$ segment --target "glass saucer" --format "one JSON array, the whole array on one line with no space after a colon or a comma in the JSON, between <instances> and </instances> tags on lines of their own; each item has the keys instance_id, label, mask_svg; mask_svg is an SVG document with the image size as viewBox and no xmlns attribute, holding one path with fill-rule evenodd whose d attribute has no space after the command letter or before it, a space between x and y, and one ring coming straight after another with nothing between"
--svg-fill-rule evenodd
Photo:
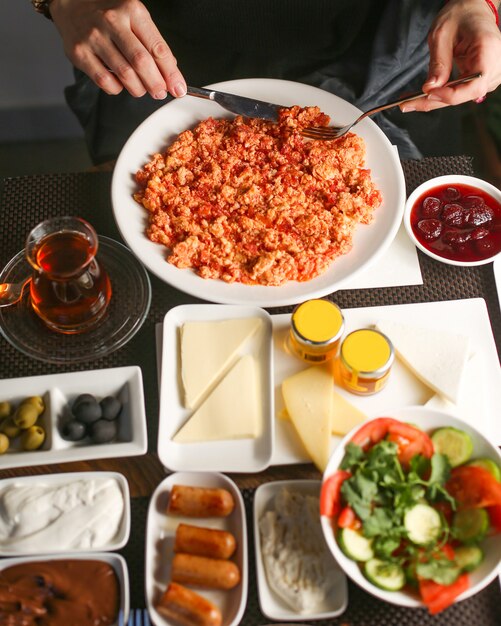
<instances>
[{"instance_id":1,"label":"glass saucer","mask_svg":"<svg viewBox=\"0 0 501 626\"><path fill-rule=\"evenodd\" d=\"M112 296L106 314L96 327L80 334L66 335L49 330L33 311L30 300L29 289L25 289L22 300L13 306L0 308L0 331L7 341L27 356L50 363L76 363L101 358L125 345L140 329L148 313L151 300L151 284L146 270L129 249L117 241L100 235L97 258L107 270L112 284ZM30 269L23 250L14 256L0 274L0 282L20 282L29 275Z\"/></svg>"}]
</instances>

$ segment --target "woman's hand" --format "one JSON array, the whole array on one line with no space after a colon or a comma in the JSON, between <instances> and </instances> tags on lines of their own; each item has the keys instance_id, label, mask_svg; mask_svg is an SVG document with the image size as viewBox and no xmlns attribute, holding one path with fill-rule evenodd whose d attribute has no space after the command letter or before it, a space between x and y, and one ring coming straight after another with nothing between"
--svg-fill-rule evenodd
<instances>
[{"instance_id":1,"label":"woman's hand","mask_svg":"<svg viewBox=\"0 0 501 626\"><path fill-rule=\"evenodd\" d=\"M153 22L149 13L140 0L52 0L50 7L51 16L62 37L65 53L72 63L86 74L107 94L116 95L124 88L133 96L140 97L147 92L155 99L164 99L168 92L177 97L186 94L186 84L171 50Z\"/></svg>"},{"instance_id":2,"label":"woman's hand","mask_svg":"<svg viewBox=\"0 0 501 626\"><path fill-rule=\"evenodd\" d=\"M423 86L423 91L429 93L429 97L402 105L402 111L428 111L442 107L482 99L487 93L496 89L501 83L501 34L495 20L493 12L485 0L449 0L436 18L430 30L428 41L430 52L430 60L428 77ZM468 83L452 88L442 87L451 77L453 63L458 68L460 76L481 72L482 76Z\"/></svg>"}]
</instances>

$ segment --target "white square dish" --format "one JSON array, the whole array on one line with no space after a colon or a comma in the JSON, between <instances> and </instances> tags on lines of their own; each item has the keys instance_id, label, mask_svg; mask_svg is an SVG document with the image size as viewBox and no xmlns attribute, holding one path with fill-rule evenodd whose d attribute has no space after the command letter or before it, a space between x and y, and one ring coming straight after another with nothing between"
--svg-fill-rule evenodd
<instances>
[{"instance_id":1,"label":"white square dish","mask_svg":"<svg viewBox=\"0 0 501 626\"><path fill-rule=\"evenodd\" d=\"M136 366L114 368L40 376L6 379L0 381L0 401L6 400L16 405L28 396L42 396L46 407L39 420L46 433L45 441L39 449L32 451L22 451L15 440L7 452L0 457L0 465L2 469L104 458L132 456L145 454L147 450L147 436L143 386L141 369ZM77 442L66 441L60 434L59 427L66 418L76 397L84 393L89 393L100 399L109 395L116 396L122 403L117 436L111 443L94 444L87 438Z\"/></svg>"},{"instance_id":2,"label":"white square dish","mask_svg":"<svg viewBox=\"0 0 501 626\"><path fill-rule=\"evenodd\" d=\"M27 563L43 562L65 560L98 560L108 564L112 567L116 574L118 582L120 596L119 601L119 608L117 617L117 621L109 626L120 626L126 622L129 614L130 606L129 578L127 564L124 558L117 554L98 552L100 553L83 553L78 555L63 553L56 555L51 555L2 559L0 562L0 572L11 566Z\"/></svg>"},{"instance_id":3,"label":"white square dish","mask_svg":"<svg viewBox=\"0 0 501 626\"><path fill-rule=\"evenodd\" d=\"M272 375L273 367L272 334L271 318L265 311L257 307L230 305L183 305L171 309L164 318L161 372L158 454L163 465L172 471L207 471L252 473L262 471L269 465L274 450L274 428L273 424L274 404ZM187 420L191 414L191 410L184 407L182 398L179 335L180 328L185 322L200 321L216 321L251 317L258 317L264 322L261 328L241 346L238 356L251 354L258 363L258 381L261 392L262 424L261 434L255 438L209 441L197 443L180 443L173 441L172 437Z\"/></svg>"},{"instance_id":4,"label":"white square dish","mask_svg":"<svg viewBox=\"0 0 501 626\"><path fill-rule=\"evenodd\" d=\"M247 531L244 502L241 493L233 481L222 474L206 472L178 472L170 475L160 483L150 499L147 522L145 558L145 587L147 608L156 626L177 626L177 622L172 622L158 612L155 607L170 580L174 539L178 523L183 523L228 531L234 535L237 543L236 554L231 558L239 567L242 581L232 590L193 590L212 602L220 609L223 618L222 626L235 626L240 623L246 606L248 585ZM235 508L229 516L224 518L209 517L197 519L167 514L167 506L173 485L182 485L198 487L223 488L230 492L235 503Z\"/></svg>"},{"instance_id":5,"label":"white square dish","mask_svg":"<svg viewBox=\"0 0 501 626\"><path fill-rule=\"evenodd\" d=\"M75 472L69 473L38 475L4 479L0 481L0 556L7 556L28 554L65 553L74 553L118 550L126 544L129 538L131 520L129 487L126 478L118 472ZM99 520L106 525L111 524L110 515L114 512L104 510L99 516L92 505L99 499L100 506L116 507L116 502L113 498L113 494L107 491L100 498L96 492L97 482L116 480L113 490L118 486L123 500L123 510L121 516L116 518L116 534L105 543L101 543L97 527ZM3 518L7 517L5 507L5 494L15 487L21 492L8 505L17 509L16 522L12 529L15 541L9 544L7 537L3 537ZM50 490L62 489L53 499L44 497L42 490L46 488ZM22 533L21 528L22 521L27 532ZM36 494L28 492L30 488L37 490ZM86 546L80 548L75 546L76 542ZM78 488L85 486L85 493ZM92 512L86 517L86 509ZM68 546L66 542L72 542L74 546ZM5 528L7 529L9 522L7 518Z\"/></svg>"},{"instance_id":6,"label":"white square dish","mask_svg":"<svg viewBox=\"0 0 501 626\"><path fill-rule=\"evenodd\" d=\"M309 612L299 613L290 607L269 585L262 555L259 522L263 514L271 508L274 497L284 488L293 491L297 491L303 495L311 495L320 496L321 481L313 480L286 480L266 483L258 487L254 496L254 535L257 581L260 607L263 614L269 619L284 621L300 621L319 619L326 619L338 616L346 610L348 599L347 579L332 557L332 571L336 578L336 582L317 611L313 613ZM329 552L327 544L325 544L325 551ZM318 521L320 525L320 514Z\"/></svg>"}]
</instances>

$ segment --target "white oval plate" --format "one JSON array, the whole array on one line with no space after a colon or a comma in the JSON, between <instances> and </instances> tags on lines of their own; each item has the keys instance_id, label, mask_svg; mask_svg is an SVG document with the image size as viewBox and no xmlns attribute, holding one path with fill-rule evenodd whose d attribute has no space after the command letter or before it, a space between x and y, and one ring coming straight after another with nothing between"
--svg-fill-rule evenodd
<instances>
[{"instance_id":1,"label":"white oval plate","mask_svg":"<svg viewBox=\"0 0 501 626\"><path fill-rule=\"evenodd\" d=\"M286 480L271 482L260 485L256 490L254 498L254 534L257 580L260 607L263 614L269 619L285 621L320 620L338 616L346 610L348 599L347 579L333 558L332 563L332 575L336 577L337 582L317 612L313 613L307 612L299 614L292 609L269 586L262 557L259 526L259 521L264 513L271 507L272 500L281 489L285 488L291 491L298 491L303 494L320 495L321 480ZM325 550L329 550L326 544Z\"/></svg>"},{"instance_id":2,"label":"white oval plate","mask_svg":"<svg viewBox=\"0 0 501 626\"><path fill-rule=\"evenodd\" d=\"M117 550L125 546L129 538L131 518L130 507L130 495L128 483L125 477L117 472L74 472L68 473L38 475L4 479L0 481L0 499L4 490L14 485L23 487L47 485L53 487L83 481L91 481L97 479L115 479L122 493L124 504L124 508L121 522L117 532L113 539L106 544L82 549L73 549L60 545L60 538L57 534L52 545L47 540L35 551L30 551L29 554L39 554L54 553L78 554L82 552L109 551ZM0 556L27 554L20 549L3 544L0 538ZM2 508L0 504L0 518L2 515ZM66 522L74 524L75 520ZM67 518L72 515L68 512Z\"/></svg>"},{"instance_id":3,"label":"white oval plate","mask_svg":"<svg viewBox=\"0 0 501 626\"><path fill-rule=\"evenodd\" d=\"M184 523L226 530L235 536L237 543L237 552L231 559L240 567L241 581L233 590L194 590L218 606L223 616L222 626L235 626L240 623L246 606L248 581L247 530L244 502L241 494L234 482L222 474L203 472L179 472L170 475L159 484L149 502L146 535L145 564L145 588L147 608L156 626L178 626L158 612L155 607L158 600L164 592L170 580L171 563L175 533L179 523ZM223 488L231 493L235 502L235 508L227 518L191 518L166 514L171 487L176 484L200 487Z\"/></svg>"},{"instance_id":4,"label":"white oval plate","mask_svg":"<svg viewBox=\"0 0 501 626\"><path fill-rule=\"evenodd\" d=\"M83 553L79 554L61 553L57 555L52 555L12 558L2 559L0 562L0 572L8 567L24 563L43 562L66 559L75 560L99 560L109 564L114 569L118 579L120 598L119 604L118 619L114 624L110 624L110 626L121 626L126 623L129 615L130 605L129 580L128 570L126 561L120 554L104 553Z\"/></svg>"},{"instance_id":5,"label":"white oval plate","mask_svg":"<svg viewBox=\"0 0 501 626\"><path fill-rule=\"evenodd\" d=\"M206 471L251 473L262 471L269 466L274 450L274 407L272 329L271 315L257 307L207 305L181 305L170 310L164 318L163 331L159 423L158 452L161 463L172 471ZM263 322L263 329L255 334L241 347L239 355L252 354L257 364L262 426L261 433L259 437L192 443L176 443L172 438L194 411L183 406L182 396L179 345L179 330L183 323L190 321L216 321L258 316Z\"/></svg>"},{"instance_id":6,"label":"white oval plate","mask_svg":"<svg viewBox=\"0 0 501 626\"><path fill-rule=\"evenodd\" d=\"M501 453L497 447L471 425L459 419L441 411L419 406L410 406L383 412L385 417L391 417L416 425L425 431L429 431L444 426L457 428L466 432L472 437L474 448L471 458L488 457L501 466ZM424 604L420 600L417 595L413 595L405 590L393 592L380 589L368 581L362 573L358 564L344 555L335 539L330 519L321 515L322 528L329 547L336 560L345 573L357 584L365 590L380 599L393 604L413 608L423 608ZM470 587L456 599L456 602L471 597L490 583L497 576L501 557L501 533L486 538L481 544L485 558L479 567L469 574ZM337 470L344 456L345 447L359 427L356 427L344 437L340 444L332 454L324 474L324 481Z\"/></svg>"},{"instance_id":7,"label":"white oval plate","mask_svg":"<svg viewBox=\"0 0 501 626\"><path fill-rule=\"evenodd\" d=\"M213 102L186 96L167 104L152 114L135 130L121 151L114 170L112 184L112 203L115 220L124 239L134 253L152 273L165 282L191 295L213 302L233 304L250 304L265 307L274 307L294 304L310 298L323 296L336 290L383 255L395 237L403 215L405 199L405 183L402 168L396 151L386 136L373 121L367 118L356 127L356 133L365 140L367 152L366 166L372 171L372 178L382 193L383 203L376 211L374 221L370 226L359 225L354 235L352 251L336 259L325 273L307 282L290 282L278 287L228 283L218 280L204 280L189 269L181 270L165 261L166 247L150 242L145 235L147 211L132 198L137 188L134 176L151 158L154 153L164 151L180 132L193 127L200 121L211 116L217 118L233 116ZM210 87L224 91L285 105L318 106L337 124L344 124L358 117L361 112L356 107L336 96L318 88L289 81L270 79L244 79L215 84Z\"/></svg>"}]
</instances>

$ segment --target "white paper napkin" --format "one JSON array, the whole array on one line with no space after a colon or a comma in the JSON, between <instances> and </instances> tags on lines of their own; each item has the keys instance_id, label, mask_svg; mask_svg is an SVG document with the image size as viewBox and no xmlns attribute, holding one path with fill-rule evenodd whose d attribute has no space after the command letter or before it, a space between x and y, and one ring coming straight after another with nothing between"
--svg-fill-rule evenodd
<instances>
[{"instance_id":1,"label":"white paper napkin","mask_svg":"<svg viewBox=\"0 0 501 626\"><path fill-rule=\"evenodd\" d=\"M394 240L384 255L364 272L343 284L342 289L359 289L423 284L423 280L420 267L416 248L408 236L402 223Z\"/></svg>"}]
</instances>

